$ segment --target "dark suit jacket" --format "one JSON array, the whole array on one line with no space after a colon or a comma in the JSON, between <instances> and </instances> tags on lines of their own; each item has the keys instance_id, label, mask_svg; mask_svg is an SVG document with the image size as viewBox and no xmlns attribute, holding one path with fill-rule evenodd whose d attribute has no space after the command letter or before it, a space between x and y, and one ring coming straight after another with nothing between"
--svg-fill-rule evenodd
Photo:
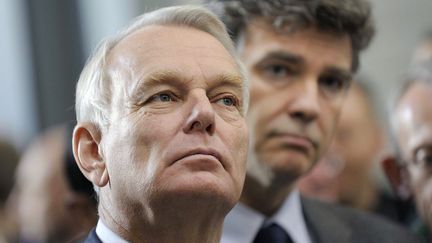
<instances>
[{"instance_id":1,"label":"dark suit jacket","mask_svg":"<svg viewBox=\"0 0 432 243\"><path fill-rule=\"evenodd\" d=\"M303 208L307 226L314 242L319 243L419 243L418 239L412 234L405 229L381 217L349 208L326 203L311 199L302 197ZM95 229L93 229L84 242L87 243L102 243L96 234Z\"/></svg>"},{"instance_id":2,"label":"dark suit jacket","mask_svg":"<svg viewBox=\"0 0 432 243\"><path fill-rule=\"evenodd\" d=\"M96 233L95 228L94 228L89 234L87 238L85 239L84 243L102 243L102 242L99 238Z\"/></svg>"},{"instance_id":3,"label":"dark suit jacket","mask_svg":"<svg viewBox=\"0 0 432 243\"><path fill-rule=\"evenodd\" d=\"M419 242L417 238L405 229L381 217L349 208L321 202L315 200L302 197L303 208L307 226L313 239L318 243L414 243Z\"/></svg>"}]
</instances>

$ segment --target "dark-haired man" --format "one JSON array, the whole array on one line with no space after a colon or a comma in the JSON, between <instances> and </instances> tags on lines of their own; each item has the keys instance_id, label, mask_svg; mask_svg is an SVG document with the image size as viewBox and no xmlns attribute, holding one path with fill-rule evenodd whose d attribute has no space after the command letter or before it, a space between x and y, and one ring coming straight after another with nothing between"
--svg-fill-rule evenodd
<instances>
[{"instance_id":1,"label":"dark-haired man","mask_svg":"<svg viewBox=\"0 0 432 243\"><path fill-rule=\"evenodd\" d=\"M316 202L302 197L295 188L296 181L311 169L329 145L335 130L342 104L353 74L359 67L359 52L367 46L374 32L371 19L371 13L368 3L361 0L312 0L308 1L288 0L259 1L243 0L237 1L223 0L209 3L210 7L221 16L231 32L239 55L249 72L251 102L247 119L250 131L251 144L245 185L240 202L226 218L222 239L222 243L277 242L393 242L416 242L403 231L381 219L350 210Z\"/></svg>"}]
</instances>

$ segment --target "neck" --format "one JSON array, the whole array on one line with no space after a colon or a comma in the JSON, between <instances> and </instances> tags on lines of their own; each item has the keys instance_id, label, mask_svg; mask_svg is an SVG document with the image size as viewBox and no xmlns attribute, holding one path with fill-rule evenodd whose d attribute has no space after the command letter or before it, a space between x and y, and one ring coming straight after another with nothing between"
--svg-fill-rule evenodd
<instances>
[{"instance_id":1,"label":"neck","mask_svg":"<svg viewBox=\"0 0 432 243\"><path fill-rule=\"evenodd\" d=\"M268 217L272 216L281 206L287 197L292 191L294 187L294 182L290 180L275 181L269 184L269 186L265 186L261 184L256 180L252 177L246 176L245 184L240 200L243 203Z\"/></svg>"},{"instance_id":2,"label":"neck","mask_svg":"<svg viewBox=\"0 0 432 243\"><path fill-rule=\"evenodd\" d=\"M177 198L156 203L164 206L152 209L140 207L131 207L125 210L117 210L112 207L108 207L100 202L99 213L102 221L114 232L126 240L132 242L152 242L167 243L171 242L206 243L218 243L220 240L224 218L228 210L213 202L209 206L209 202L193 201L181 202L181 199Z\"/></svg>"}]
</instances>

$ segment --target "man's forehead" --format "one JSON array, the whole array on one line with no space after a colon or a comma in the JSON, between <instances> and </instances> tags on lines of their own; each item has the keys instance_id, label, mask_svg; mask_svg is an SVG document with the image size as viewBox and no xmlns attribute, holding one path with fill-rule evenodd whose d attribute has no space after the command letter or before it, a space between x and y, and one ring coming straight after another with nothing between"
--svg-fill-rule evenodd
<instances>
[{"instance_id":1,"label":"man's forehead","mask_svg":"<svg viewBox=\"0 0 432 243\"><path fill-rule=\"evenodd\" d=\"M396 112L396 124L402 137L408 135L406 134L409 130L410 132L416 131L422 127L432 127L431 120L432 122L432 105L429 101L432 94L432 86L427 84L421 83L413 83L406 91L402 96L396 107L395 114Z\"/></svg>"},{"instance_id":2,"label":"man's forehead","mask_svg":"<svg viewBox=\"0 0 432 243\"><path fill-rule=\"evenodd\" d=\"M108 63L112 64L119 61L124 62L129 62L140 52L156 51L154 45L159 44L165 44L158 42L154 42L155 39L160 38L162 33L160 29L164 27L160 25L151 25L149 26L145 26L129 34L123 38L113 47L108 56Z\"/></svg>"},{"instance_id":3,"label":"man's forehead","mask_svg":"<svg viewBox=\"0 0 432 243\"><path fill-rule=\"evenodd\" d=\"M246 62L252 62L267 59L272 59L284 61L291 63L304 64L310 63L321 64L331 71L336 71L350 78L352 74L352 50L348 35L335 36L330 33L321 31L313 27L301 29L287 33L282 33L272 30L269 23L257 20L256 24L251 24L248 30L240 41L239 46L241 46L240 51L247 57Z\"/></svg>"},{"instance_id":4,"label":"man's forehead","mask_svg":"<svg viewBox=\"0 0 432 243\"><path fill-rule=\"evenodd\" d=\"M339 41L343 41L349 43L350 49L352 49L350 37L348 33L337 33L333 31L327 30L320 28L315 25L305 25L291 24L289 21L284 24L277 25L270 19L259 18L255 18L247 25L243 34L243 38L246 40L250 38L257 38L269 37L277 39L280 39L280 41L288 40L294 38L299 38L303 39L306 37L314 37L311 39L317 39L330 42Z\"/></svg>"},{"instance_id":5,"label":"man's forehead","mask_svg":"<svg viewBox=\"0 0 432 243\"><path fill-rule=\"evenodd\" d=\"M123 39L111 52L107 71L113 80L126 79L130 84L127 89L132 93L136 90L142 90L149 86L153 86L161 84L181 84L184 88L192 81L201 80L207 87L211 87L215 85L226 84L243 88L243 79L239 68L234 59L220 42L216 38L205 32L188 27L155 25L142 28ZM120 81L118 85L123 86Z\"/></svg>"},{"instance_id":6,"label":"man's forehead","mask_svg":"<svg viewBox=\"0 0 432 243\"><path fill-rule=\"evenodd\" d=\"M167 85L179 88L179 89L186 90L194 88L201 88L209 90L217 88L223 86L229 86L240 91L244 89L244 81L239 73L221 72L214 73L212 76L205 77L203 80L201 77L197 77L191 73L184 72L184 70L173 69L173 70L165 70L155 70L141 77L139 81L131 89L131 93L140 93L144 92L150 88L162 85Z\"/></svg>"},{"instance_id":7,"label":"man's forehead","mask_svg":"<svg viewBox=\"0 0 432 243\"><path fill-rule=\"evenodd\" d=\"M192 27L177 25L173 24L171 25L153 25L145 26L129 34L119 41L110 52L110 56L113 57L120 55L142 53L157 53L161 49L173 51L178 51L187 47L191 47L195 50L203 51L202 55L205 55L209 52L219 53L225 55L229 53L218 39L210 34L202 30Z\"/></svg>"},{"instance_id":8,"label":"man's forehead","mask_svg":"<svg viewBox=\"0 0 432 243\"><path fill-rule=\"evenodd\" d=\"M415 82L409 86L402 96L399 103L398 107L410 107L410 109L421 108L428 107L428 106L432 108L432 104L429 102L423 102L429 100L432 94L432 83L427 83L419 81Z\"/></svg>"},{"instance_id":9,"label":"man's forehead","mask_svg":"<svg viewBox=\"0 0 432 243\"><path fill-rule=\"evenodd\" d=\"M110 52L108 58L108 62L109 66L120 64L124 67L128 68L134 65L142 66L158 62L161 59L168 65L177 58L186 57L195 57L215 59L220 59L236 66L234 57L229 53L221 42L209 33L192 27L172 25L150 25L142 28L130 34L121 40Z\"/></svg>"},{"instance_id":10,"label":"man's forehead","mask_svg":"<svg viewBox=\"0 0 432 243\"><path fill-rule=\"evenodd\" d=\"M334 38L345 38L349 37L348 33L342 32L339 33L335 31L324 29L316 25L312 24L302 24L287 20L280 21L276 18L271 18L257 17L252 19L248 23L245 28L249 34L253 34L255 30L260 30L276 36L290 36L294 35L298 33L307 31L325 34Z\"/></svg>"}]
</instances>

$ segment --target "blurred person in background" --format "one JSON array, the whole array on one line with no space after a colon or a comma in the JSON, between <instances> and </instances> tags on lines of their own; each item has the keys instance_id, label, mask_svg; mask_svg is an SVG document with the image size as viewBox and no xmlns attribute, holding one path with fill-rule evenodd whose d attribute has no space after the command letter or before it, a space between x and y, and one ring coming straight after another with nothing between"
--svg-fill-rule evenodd
<instances>
[{"instance_id":1,"label":"blurred person in background","mask_svg":"<svg viewBox=\"0 0 432 243\"><path fill-rule=\"evenodd\" d=\"M307 195L328 201L337 202L352 207L377 213L398 221L401 214L397 200L381 185L378 177L381 171L380 163L387 150L386 132L382 126L372 91L365 81L360 78L356 78L348 93L342 109L341 115L332 144L329 150L313 170L299 181L300 191Z\"/></svg>"},{"instance_id":2,"label":"blurred person in background","mask_svg":"<svg viewBox=\"0 0 432 243\"><path fill-rule=\"evenodd\" d=\"M395 189L402 199L406 199L412 196L416 204L416 208L420 218L413 220L410 225L413 230L423 237L424 242L431 242L432 222L432 104L431 100L432 94L432 58L421 62L417 62L410 70L406 78L390 108L389 115L389 120L394 141L396 155L396 159L392 161L386 161L385 169L387 170L387 174Z\"/></svg>"},{"instance_id":3,"label":"blurred person in background","mask_svg":"<svg viewBox=\"0 0 432 243\"><path fill-rule=\"evenodd\" d=\"M418 62L424 62L424 61L432 58L432 29L427 32L426 32L414 51L412 59L412 61L414 64Z\"/></svg>"},{"instance_id":4,"label":"blurred person in background","mask_svg":"<svg viewBox=\"0 0 432 243\"><path fill-rule=\"evenodd\" d=\"M19 153L11 143L4 139L0 139L0 243L8 242L13 236L15 231L14 224L11 224L11 220L7 211L6 205L7 199L12 189L14 181L14 176L15 170L17 166L19 158Z\"/></svg>"},{"instance_id":5,"label":"blurred person in background","mask_svg":"<svg viewBox=\"0 0 432 243\"><path fill-rule=\"evenodd\" d=\"M16 173L16 179L13 191L8 201L8 208L9 218L14 219L9 223L17 225L17 242L68 242L81 237L96 225L97 217L96 202L92 185L81 173L73 157L71 146L71 128L67 126L59 126L50 129L38 137L25 152L19 163Z\"/></svg>"},{"instance_id":6,"label":"blurred person in background","mask_svg":"<svg viewBox=\"0 0 432 243\"><path fill-rule=\"evenodd\" d=\"M239 203L226 217L221 243L294 242L298 243L311 242L415 242L414 238L402 229L386 221L360 211L320 202L301 196L295 186L298 179L309 171L328 148L334 134L341 108L353 75L358 69L360 51L367 47L373 33L373 25L371 19L371 11L367 2L354 0L317 0L309 1L277 0L270 1L232 0L210 1L209 7L219 14L225 22L236 44L237 50L249 73L250 81L251 103L247 118L251 139L245 184Z\"/></svg>"},{"instance_id":7,"label":"blurred person in background","mask_svg":"<svg viewBox=\"0 0 432 243\"><path fill-rule=\"evenodd\" d=\"M99 220L95 229L90 232L86 242L219 243L224 217L239 199L244 182L248 142L248 134L245 118L248 102L248 87L245 73L235 53L234 47L222 22L209 11L200 7L180 6L160 9L142 15L116 35L103 41L89 59L80 76L76 93L76 108L77 122L73 135L73 147L74 155L82 173L95 185L99 200L98 206Z\"/></svg>"}]
</instances>

